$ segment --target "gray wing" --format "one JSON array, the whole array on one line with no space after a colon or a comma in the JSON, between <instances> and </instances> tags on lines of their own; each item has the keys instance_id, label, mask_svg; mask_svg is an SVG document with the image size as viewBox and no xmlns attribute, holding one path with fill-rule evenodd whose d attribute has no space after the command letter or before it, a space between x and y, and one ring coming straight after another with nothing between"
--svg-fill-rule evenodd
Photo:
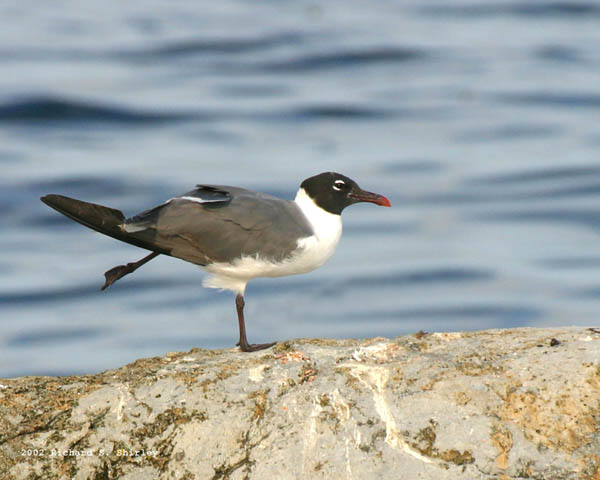
<instances>
[{"instance_id":1,"label":"gray wing","mask_svg":"<svg viewBox=\"0 0 600 480\"><path fill-rule=\"evenodd\" d=\"M295 203L264 194L230 186L198 185L196 189L181 196L173 198L164 204L126 220L124 228L133 237L150 243L176 257L201 265L217 262L229 262L242 256L259 256L272 261L279 261L289 256L297 247L297 239L314 234L311 226Z\"/></svg>"}]
</instances>

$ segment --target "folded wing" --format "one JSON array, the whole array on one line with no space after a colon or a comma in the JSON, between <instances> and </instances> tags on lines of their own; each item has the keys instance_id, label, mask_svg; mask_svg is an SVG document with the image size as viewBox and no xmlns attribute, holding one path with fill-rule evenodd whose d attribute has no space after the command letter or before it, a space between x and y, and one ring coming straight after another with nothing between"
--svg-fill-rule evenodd
<instances>
[{"instance_id":1,"label":"folded wing","mask_svg":"<svg viewBox=\"0 0 600 480\"><path fill-rule=\"evenodd\" d=\"M297 248L297 239L312 235L312 228L295 203L267 195L235 187L207 185L200 185L195 189L179 197L172 198L164 204L126 220L123 229L132 237L145 244L151 244L175 257L201 265L217 262L230 262L243 256L256 256L273 261L282 261Z\"/></svg>"}]
</instances>

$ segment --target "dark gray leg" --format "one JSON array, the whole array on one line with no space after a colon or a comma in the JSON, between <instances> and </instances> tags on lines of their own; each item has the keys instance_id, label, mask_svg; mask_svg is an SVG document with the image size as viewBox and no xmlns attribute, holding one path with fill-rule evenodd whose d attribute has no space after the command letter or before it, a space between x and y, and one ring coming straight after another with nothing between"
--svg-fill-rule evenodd
<instances>
[{"instance_id":1,"label":"dark gray leg","mask_svg":"<svg viewBox=\"0 0 600 480\"><path fill-rule=\"evenodd\" d=\"M140 267L160 254L157 252L153 252L140 260L136 262L132 262L125 265L120 265L113 268L104 273L105 279L105 284L101 288L101 290L104 290L115 282L119 279L128 274L131 273Z\"/></svg>"},{"instance_id":2,"label":"dark gray leg","mask_svg":"<svg viewBox=\"0 0 600 480\"><path fill-rule=\"evenodd\" d=\"M271 343L259 344L248 344L246 334L245 324L243 311L245 304L243 296L241 294L237 294L235 302L238 316L240 338L237 344L243 352L251 352L260 350L268 348L276 344L276 342Z\"/></svg>"}]
</instances>

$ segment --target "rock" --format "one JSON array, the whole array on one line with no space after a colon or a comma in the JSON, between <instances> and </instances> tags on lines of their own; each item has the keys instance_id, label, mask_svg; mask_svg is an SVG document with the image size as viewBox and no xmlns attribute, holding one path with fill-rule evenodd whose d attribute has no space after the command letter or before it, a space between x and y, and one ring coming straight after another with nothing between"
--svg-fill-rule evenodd
<instances>
[{"instance_id":1,"label":"rock","mask_svg":"<svg viewBox=\"0 0 600 480\"><path fill-rule=\"evenodd\" d=\"M270 350L245 355L236 350L208 351L200 349L137 361L124 367L94 375L63 377L28 377L0 380L0 478L103 479L408 479L600 479L600 330L581 328L554 329L521 329L460 333L424 333L392 339L379 338L365 341L303 340L282 343Z\"/></svg>"}]
</instances>

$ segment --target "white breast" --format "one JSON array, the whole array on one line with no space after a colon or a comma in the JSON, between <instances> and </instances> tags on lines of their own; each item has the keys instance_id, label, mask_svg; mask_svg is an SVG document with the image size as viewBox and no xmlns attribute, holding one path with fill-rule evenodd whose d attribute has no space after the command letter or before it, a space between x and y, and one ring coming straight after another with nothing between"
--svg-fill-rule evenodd
<instances>
[{"instance_id":1,"label":"white breast","mask_svg":"<svg viewBox=\"0 0 600 480\"><path fill-rule=\"evenodd\" d=\"M312 225L314 233L313 235L299 239L298 245L301 249L298 253L298 257L297 261L306 267L305 273L319 267L333 254L342 234L342 225L341 216L327 212L315 204L313 200L307 195L304 189L300 189L296 195L295 202Z\"/></svg>"},{"instance_id":2,"label":"white breast","mask_svg":"<svg viewBox=\"0 0 600 480\"><path fill-rule=\"evenodd\" d=\"M243 294L247 282L253 278L262 277L274 277L306 273L320 267L333 254L342 234L342 223L340 215L332 214L317 206L304 190L300 189L296 195L295 202L312 226L314 234L297 240L298 249L290 258L280 263L275 263L254 256L243 257L230 263L214 263L203 268L213 274L203 282L204 287L228 289Z\"/></svg>"}]
</instances>

